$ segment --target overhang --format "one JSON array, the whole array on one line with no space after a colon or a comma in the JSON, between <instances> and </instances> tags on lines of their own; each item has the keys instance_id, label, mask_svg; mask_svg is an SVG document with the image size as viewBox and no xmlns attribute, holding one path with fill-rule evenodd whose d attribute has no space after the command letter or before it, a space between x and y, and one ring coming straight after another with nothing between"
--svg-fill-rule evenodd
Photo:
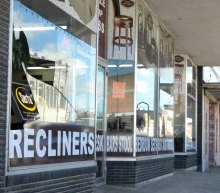
<instances>
[{"instance_id":1,"label":"overhang","mask_svg":"<svg viewBox=\"0 0 220 193\"><path fill-rule=\"evenodd\" d=\"M203 83L203 87L205 92L204 93L211 101L215 103L219 103L220 101L220 83Z\"/></svg>"},{"instance_id":2,"label":"overhang","mask_svg":"<svg viewBox=\"0 0 220 193\"><path fill-rule=\"evenodd\" d=\"M175 51L177 54L180 53L188 54L192 59L198 66L220 66L220 54L219 50L220 40L219 36L220 34L220 13L219 9L220 5L220 0L213 0L209 1L205 0L154 0L145 0L152 10L153 10L163 23L174 36L176 40L175 47Z\"/></svg>"}]
</instances>

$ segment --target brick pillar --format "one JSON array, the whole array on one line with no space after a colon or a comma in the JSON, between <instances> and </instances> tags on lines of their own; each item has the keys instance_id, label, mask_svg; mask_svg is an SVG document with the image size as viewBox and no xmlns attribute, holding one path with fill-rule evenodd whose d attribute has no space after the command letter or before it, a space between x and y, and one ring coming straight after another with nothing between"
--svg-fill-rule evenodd
<instances>
[{"instance_id":1,"label":"brick pillar","mask_svg":"<svg viewBox=\"0 0 220 193\"><path fill-rule=\"evenodd\" d=\"M197 167L197 171L202 171L202 159L203 161L202 154L202 143L203 143L202 139L203 135L202 136L203 126L203 92L203 68L202 66L198 66L198 76L197 93Z\"/></svg>"},{"instance_id":2,"label":"brick pillar","mask_svg":"<svg viewBox=\"0 0 220 193\"><path fill-rule=\"evenodd\" d=\"M204 146L203 155L204 155L203 159L205 159L205 170L208 170L209 168L209 98L206 96L204 96L204 131L203 129L204 137Z\"/></svg>"},{"instance_id":3,"label":"brick pillar","mask_svg":"<svg viewBox=\"0 0 220 193\"><path fill-rule=\"evenodd\" d=\"M5 165L6 153L5 155L6 149L6 126L7 98L7 92L8 72L8 54L9 46L8 48L9 42L9 29L10 1L8 0L0 0L0 78L0 109L0 192L3 192L3 190L5 186L5 176L4 178L5 170Z\"/></svg>"},{"instance_id":4,"label":"brick pillar","mask_svg":"<svg viewBox=\"0 0 220 193\"><path fill-rule=\"evenodd\" d=\"M219 145L218 141L219 131L218 132L219 128L219 109L217 104L210 104L209 107L209 165L212 167L219 165Z\"/></svg>"}]
</instances>

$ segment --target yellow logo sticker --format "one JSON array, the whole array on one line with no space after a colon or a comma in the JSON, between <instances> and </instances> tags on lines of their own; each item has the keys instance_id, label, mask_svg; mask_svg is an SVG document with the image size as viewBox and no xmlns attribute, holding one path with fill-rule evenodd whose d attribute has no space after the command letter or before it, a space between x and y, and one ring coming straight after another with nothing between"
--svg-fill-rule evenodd
<instances>
[{"instance_id":1,"label":"yellow logo sticker","mask_svg":"<svg viewBox=\"0 0 220 193\"><path fill-rule=\"evenodd\" d=\"M29 111L35 111L36 109L36 105L31 96L27 95L28 92L26 91L28 90L22 87L17 87L15 92L17 101L18 101L20 105L24 108ZM32 106L33 107L28 107L28 106ZM23 93L26 92L25 94Z\"/></svg>"}]
</instances>

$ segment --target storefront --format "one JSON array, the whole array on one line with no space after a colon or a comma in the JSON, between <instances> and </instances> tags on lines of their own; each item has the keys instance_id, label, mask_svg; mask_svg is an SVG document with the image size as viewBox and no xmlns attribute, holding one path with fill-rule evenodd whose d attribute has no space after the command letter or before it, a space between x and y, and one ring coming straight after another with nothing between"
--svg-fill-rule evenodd
<instances>
[{"instance_id":1,"label":"storefront","mask_svg":"<svg viewBox=\"0 0 220 193\"><path fill-rule=\"evenodd\" d=\"M107 142L106 149L107 171L107 184L137 186L141 185L150 179L172 175L173 171L174 153L173 134L174 126L174 39L167 29L146 4L145 1L116 1L108 1L108 62L107 107Z\"/></svg>"},{"instance_id":2,"label":"storefront","mask_svg":"<svg viewBox=\"0 0 220 193\"><path fill-rule=\"evenodd\" d=\"M28 189L26 186L30 183L31 190L37 192L54 189L54 192L69 190L73 192L80 192L85 190L93 192L95 185L95 175L96 171L95 152L95 148L96 136L95 132L96 124L96 88L97 64L97 28L98 24L97 20L98 16L96 0L84 1L73 1L41 0L37 1L23 0L14 0L12 5L13 11L12 37L13 41L12 53L12 61L9 67L10 77L8 81L8 87L10 91L10 102L9 107L10 117L8 125L7 137L8 141L7 145L9 150L6 159L6 186L9 191ZM19 189L15 188L19 184Z\"/></svg>"},{"instance_id":3,"label":"storefront","mask_svg":"<svg viewBox=\"0 0 220 193\"><path fill-rule=\"evenodd\" d=\"M174 80L174 46L175 40L172 35L143 0L133 1L129 0L125 1L114 0L110 1L100 0L79 1L69 0L11 0L11 26L9 44L12 51L9 55L9 73L5 81L8 91L8 102L5 107L7 126L4 140L6 145L4 170L5 182L4 188L8 191L33 191L37 192L48 190L56 192L69 190L77 192L84 191L93 192L96 184L106 184L137 186L141 185L149 180L173 175L174 163L174 136L175 128L174 110L176 106L174 102L175 87ZM191 132L186 145L193 151L194 138L195 133ZM190 94L188 102L194 104Z\"/></svg>"}]
</instances>

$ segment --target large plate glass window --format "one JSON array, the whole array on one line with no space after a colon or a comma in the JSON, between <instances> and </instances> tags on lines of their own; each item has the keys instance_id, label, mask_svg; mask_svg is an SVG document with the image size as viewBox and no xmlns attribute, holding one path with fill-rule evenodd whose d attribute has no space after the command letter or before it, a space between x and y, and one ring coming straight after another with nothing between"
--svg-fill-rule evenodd
<instances>
[{"instance_id":1,"label":"large plate glass window","mask_svg":"<svg viewBox=\"0 0 220 193\"><path fill-rule=\"evenodd\" d=\"M11 128L9 132L9 147L10 167L81 161L90 160L94 160L95 140L95 105L96 49L96 34L90 29L85 26L82 22L87 22L93 18L96 8L94 9L95 4L90 6L91 15L85 15L80 22L75 19L50 1L41 0L37 1L31 0L14 1L13 42L12 84ZM73 9L78 10L76 5L72 5L69 9ZM83 8L89 7L89 1Z\"/></svg>"},{"instance_id":2,"label":"large plate glass window","mask_svg":"<svg viewBox=\"0 0 220 193\"><path fill-rule=\"evenodd\" d=\"M138 44L136 74L136 118L136 154L138 156L154 155L168 153L173 153L173 70L174 48L174 40L169 32L164 27L149 8L143 0L139 0L137 10L138 30Z\"/></svg>"}]
</instances>

